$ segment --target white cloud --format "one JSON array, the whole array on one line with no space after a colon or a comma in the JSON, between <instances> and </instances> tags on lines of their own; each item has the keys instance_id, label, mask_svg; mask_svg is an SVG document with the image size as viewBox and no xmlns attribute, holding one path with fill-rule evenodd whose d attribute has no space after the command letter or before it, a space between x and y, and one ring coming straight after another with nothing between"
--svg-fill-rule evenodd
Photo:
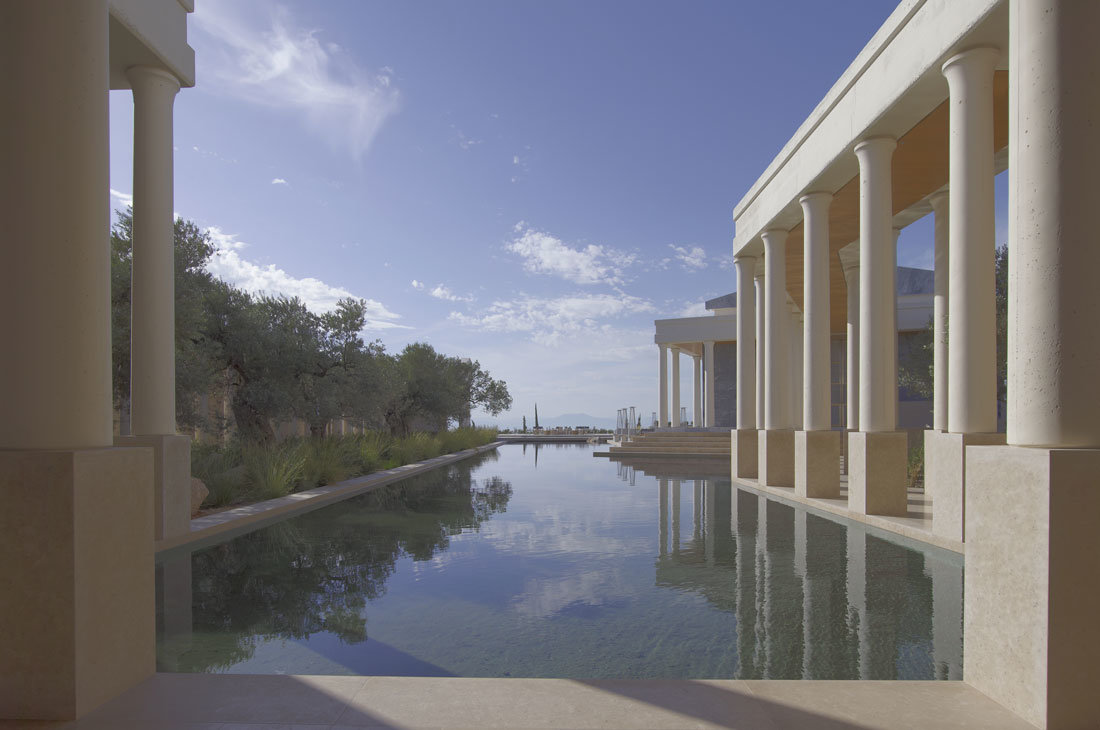
<instances>
[{"instance_id":1,"label":"white cloud","mask_svg":"<svg viewBox=\"0 0 1100 730\"><path fill-rule=\"evenodd\" d=\"M543 344L555 344L564 336L579 334L598 334L611 329L605 321L635 314L656 311L649 301L626 294L574 294L553 298L522 297L511 301L496 301L480 314L468 315L458 312L450 312L449 319L463 326L490 332L516 332L529 333L533 341Z\"/></svg>"},{"instance_id":2,"label":"white cloud","mask_svg":"<svg viewBox=\"0 0 1100 730\"><path fill-rule=\"evenodd\" d=\"M414 279L411 283L412 287L417 290L422 290L426 287L424 283Z\"/></svg>"},{"instance_id":3,"label":"white cloud","mask_svg":"<svg viewBox=\"0 0 1100 730\"><path fill-rule=\"evenodd\" d=\"M622 285L624 269L634 263L636 256L608 247L590 244L582 248L572 248L551 234L526 227L521 222L513 230L521 234L505 245L507 250L522 257L524 269L531 273L554 275L577 284L601 284Z\"/></svg>"},{"instance_id":4,"label":"white cloud","mask_svg":"<svg viewBox=\"0 0 1100 730\"><path fill-rule=\"evenodd\" d=\"M455 302L469 302L474 301L474 297L470 296L462 296L454 294L448 287L440 284L428 293L438 299Z\"/></svg>"},{"instance_id":5,"label":"white cloud","mask_svg":"<svg viewBox=\"0 0 1100 730\"><path fill-rule=\"evenodd\" d=\"M363 299L366 306L366 330L378 330L409 327L394 322L401 317L386 308L381 302L360 297L341 287L333 286L313 277L298 278L272 264L263 266L242 258L239 252L249 245L238 240L235 235L225 233L215 226L206 229L215 247L215 252L208 264L209 271L223 280L248 292L300 298L310 310L318 313L332 311L340 299L349 298Z\"/></svg>"},{"instance_id":6,"label":"white cloud","mask_svg":"<svg viewBox=\"0 0 1100 730\"><path fill-rule=\"evenodd\" d=\"M686 270L699 270L705 268L707 264L707 255L704 249L698 246L693 246L690 250L684 247L669 244L669 248L674 251L674 258L679 261Z\"/></svg>"},{"instance_id":7,"label":"white cloud","mask_svg":"<svg viewBox=\"0 0 1100 730\"><path fill-rule=\"evenodd\" d=\"M453 125L450 126L456 132L452 139L461 149L468 150L475 146L482 144L483 140L471 138L464 134L463 132Z\"/></svg>"},{"instance_id":8,"label":"white cloud","mask_svg":"<svg viewBox=\"0 0 1100 730\"><path fill-rule=\"evenodd\" d=\"M110 196L119 202L119 204L124 207L133 205L133 195L131 194L121 192L112 188L110 191Z\"/></svg>"},{"instance_id":9,"label":"white cloud","mask_svg":"<svg viewBox=\"0 0 1100 730\"><path fill-rule=\"evenodd\" d=\"M289 185L288 181L282 178L276 177L271 182L272 185Z\"/></svg>"},{"instance_id":10,"label":"white cloud","mask_svg":"<svg viewBox=\"0 0 1100 730\"><path fill-rule=\"evenodd\" d=\"M706 309L704 300L694 302L685 302L682 308L677 315L679 317L695 317L706 316L711 313Z\"/></svg>"},{"instance_id":11,"label":"white cloud","mask_svg":"<svg viewBox=\"0 0 1100 730\"><path fill-rule=\"evenodd\" d=\"M300 115L320 137L348 151L357 159L363 155L386 120L398 111L401 95L392 82L392 72L386 68L373 74L360 67L348 52L335 43L322 43L320 30L297 27L286 7L273 6L267 27L260 27L246 14L230 10L231 3L201 3L195 15L196 25L202 32L194 37L204 87L226 95L264 106L290 110Z\"/></svg>"}]
</instances>

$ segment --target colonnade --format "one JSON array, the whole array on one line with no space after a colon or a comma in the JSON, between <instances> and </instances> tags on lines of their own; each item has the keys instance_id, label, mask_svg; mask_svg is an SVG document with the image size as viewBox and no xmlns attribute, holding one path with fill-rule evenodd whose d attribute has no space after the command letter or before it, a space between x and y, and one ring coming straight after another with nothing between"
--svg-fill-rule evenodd
<instances>
[{"instance_id":1,"label":"colonnade","mask_svg":"<svg viewBox=\"0 0 1100 730\"><path fill-rule=\"evenodd\" d=\"M840 497L840 433L831 429L830 368L830 190L813 190L798 197L802 213L803 273L802 309L789 318L786 282L787 229L767 227L760 235L763 257L747 252L735 256L738 284L738 402L747 404L738 410L733 462L735 476L756 478L766 485L793 487L801 497ZM929 199L936 216L936 297L935 424L960 437L953 440L959 458L950 463L933 435L931 453L943 491L933 497L961 516L964 490L963 446L996 441L993 197L993 77L998 51L979 47L954 56L942 66L951 92L950 179L945 192L939 191ZM897 430L897 229L894 225L892 157L898 140L880 134L857 141L851 149L859 168L859 255L845 260L842 267L847 289L847 373L848 503L853 512L904 516L908 510L906 485L907 433ZM955 536L949 517L938 521L943 533L962 539L960 518ZM747 407L759 398L764 407ZM957 347L947 347L947 332ZM948 209L962 211L948 219Z\"/></svg>"},{"instance_id":2,"label":"colonnade","mask_svg":"<svg viewBox=\"0 0 1100 730\"><path fill-rule=\"evenodd\" d=\"M681 391L680 356L686 354L691 358L693 377L693 402L692 422L694 426L714 426L715 401L714 354L714 341L704 341L702 345L702 354L687 352L678 346L659 344L659 392L658 423L660 427L679 427L686 424L681 423ZM671 377L669 364L671 354ZM671 392L671 410L669 405Z\"/></svg>"},{"instance_id":3,"label":"colonnade","mask_svg":"<svg viewBox=\"0 0 1100 730\"><path fill-rule=\"evenodd\" d=\"M122 64L128 59L172 59L185 74L194 58L185 42L187 7L166 1L142 14L116 16L109 0L15 0L0 4L0 44L10 62L0 87L11 108L0 120L4 150L2 206L8 226L0 276L0 333L12 352L0 360L0 401L8 417L0 423L0 493L6 506L0 513L0 584L10 588L0 606L6 645L0 660L0 717L72 719L148 677L155 672L154 539L189 530L189 439L175 435L172 156L172 103L181 81L164 69ZM109 89L121 78L134 95L134 164L132 381L133 436L115 443L112 428L109 208ZM142 30L172 44L166 55L149 51ZM127 23L148 24L136 30Z\"/></svg>"}]
</instances>

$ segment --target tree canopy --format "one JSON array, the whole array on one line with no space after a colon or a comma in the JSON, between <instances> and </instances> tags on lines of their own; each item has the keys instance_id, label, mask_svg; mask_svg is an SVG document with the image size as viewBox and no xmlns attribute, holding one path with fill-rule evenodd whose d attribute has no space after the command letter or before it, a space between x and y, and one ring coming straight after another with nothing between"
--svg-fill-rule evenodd
<instances>
[{"instance_id":1,"label":"tree canopy","mask_svg":"<svg viewBox=\"0 0 1100 730\"><path fill-rule=\"evenodd\" d=\"M365 342L366 302L353 298L341 299L332 311L316 314L297 298L252 294L213 277L206 266L215 250L209 235L191 221L175 220L175 259L177 418L180 427L235 427L241 438L251 441L272 441L275 422L299 418L319 437L329 422L340 417L365 427L385 427L400 435L415 430L439 431L452 422L467 423L472 409L481 408L494 415L512 406L506 383L492 378L477 361L440 354L427 343L412 343L395 356L387 353L380 341ZM130 284L132 253L132 211L120 212L111 233L113 385L117 408L127 412L130 382ZM232 415L229 424L211 424L198 403L216 390L227 394Z\"/></svg>"}]
</instances>

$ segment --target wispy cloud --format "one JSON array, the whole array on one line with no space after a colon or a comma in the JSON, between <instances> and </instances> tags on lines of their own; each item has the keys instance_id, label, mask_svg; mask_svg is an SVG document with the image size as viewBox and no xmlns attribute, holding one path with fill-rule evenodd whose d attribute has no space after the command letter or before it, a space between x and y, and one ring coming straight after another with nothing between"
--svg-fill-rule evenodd
<instances>
[{"instance_id":1,"label":"wispy cloud","mask_svg":"<svg viewBox=\"0 0 1100 730\"><path fill-rule=\"evenodd\" d=\"M478 145L482 144L483 140L469 137L452 124L451 127L455 134L452 137L452 141L464 150L468 150Z\"/></svg>"},{"instance_id":2,"label":"wispy cloud","mask_svg":"<svg viewBox=\"0 0 1100 730\"><path fill-rule=\"evenodd\" d=\"M272 264L263 266L242 258L240 252L249 246L232 234L227 234L217 227L206 228L215 246L215 253L208 265L210 272L225 281L249 292L300 298L310 310L318 313L332 311L340 299L351 297L364 300L366 305L366 330L380 330L398 328L411 329L394 321L401 317L387 308L381 302L360 297L341 287L331 285L312 277L296 277Z\"/></svg>"},{"instance_id":3,"label":"wispy cloud","mask_svg":"<svg viewBox=\"0 0 1100 730\"><path fill-rule=\"evenodd\" d=\"M708 262L708 258L705 250L701 247L697 246L693 246L689 249L685 247L669 244L669 248L673 250L674 254L673 258L681 263L682 267L688 270L699 270L705 268Z\"/></svg>"},{"instance_id":4,"label":"wispy cloud","mask_svg":"<svg viewBox=\"0 0 1100 730\"><path fill-rule=\"evenodd\" d=\"M706 316L711 313L706 309L704 301L697 301L693 302L684 302L683 306L677 314L680 317L695 317Z\"/></svg>"},{"instance_id":5,"label":"wispy cloud","mask_svg":"<svg viewBox=\"0 0 1100 730\"><path fill-rule=\"evenodd\" d=\"M412 289L421 290L425 289L425 284L415 279L414 278L411 282Z\"/></svg>"},{"instance_id":6,"label":"wispy cloud","mask_svg":"<svg viewBox=\"0 0 1100 730\"><path fill-rule=\"evenodd\" d=\"M475 298L472 296L462 296L454 294L448 287L441 284L430 291L429 294L438 299L455 302L472 302Z\"/></svg>"},{"instance_id":7,"label":"wispy cloud","mask_svg":"<svg viewBox=\"0 0 1100 730\"><path fill-rule=\"evenodd\" d=\"M132 206L133 202L133 195L131 194L118 191L112 188L110 191L110 196L114 199L123 207Z\"/></svg>"},{"instance_id":8,"label":"wispy cloud","mask_svg":"<svg viewBox=\"0 0 1100 730\"><path fill-rule=\"evenodd\" d=\"M622 285L625 269L634 263L635 255L612 248L594 244L573 248L551 234L528 227L522 221L513 228L517 235L504 248L522 257L524 269L530 273L553 275L578 284L599 284Z\"/></svg>"},{"instance_id":9,"label":"wispy cloud","mask_svg":"<svg viewBox=\"0 0 1100 730\"><path fill-rule=\"evenodd\" d=\"M386 120L398 111L401 96L393 81L392 70L385 68L373 73L361 67L346 50L334 43L321 41L322 31L298 26L287 9L278 5L272 6L265 24L261 26L249 15L231 10L232 2L201 3L195 15L196 25L202 32L195 39L204 86L217 92L264 106L290 111L302 117L319 136L348 151L357 159L366 151Z\"/></svg>"},{"instance_id":10,"label":"wispy cloud","mask_svg":"<svg viewBox=\"0 0 1100 730\"><path fill-rule=\"evenodd\" d=\"M597 334L607 327L607 321L634 314L656 311L648 300L624 294L574 294L554 298L524 297L508 301L495 301L482 312L470 315L451 311L449 319L463 326L490 332L516 332L529 333L533 341L551 345L567 335L585 333Z\"/></svg>"},{"instance_id":11,"label":"wispy cloud","mask_svg":"<svg viewBox=\"0 0 1100 730\"><path fill-rule=\"evenodd\" d=\"M287 180L279 177L275 177L271 182L272 185L279 185L290 186Z\"/></svg>"}]
</instances>

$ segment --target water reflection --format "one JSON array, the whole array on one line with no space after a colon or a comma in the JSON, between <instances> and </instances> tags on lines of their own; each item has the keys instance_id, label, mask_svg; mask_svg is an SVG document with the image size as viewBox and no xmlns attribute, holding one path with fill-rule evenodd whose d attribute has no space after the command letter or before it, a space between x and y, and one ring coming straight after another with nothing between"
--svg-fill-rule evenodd
<instances>
[{"instance_id":1,"label":"water reflection","mask_svg":"<svg viewBox=\"0 0 1100 730\"><path fill-rule=\"evenodd\" d=\"M738 666L734 676L747 679L962 679L962 560L933 556L868 533L861 525L841 523L731 486L728 480L705 479L693 481L691 539L681 546L678 520L681 480L659 480L657 585L702 594L715 608L735 614ZM670 509L673 516L671 534L668 523Z\"/></svg>"},{"instance_id":2,"label":"water reflection","mask_svg":"<svg viewBox=\"0 0 1100 730\"><path fill-rule=\"evenodd\" d=\"M402 482L196 552L162 556L158 565L158 668L162 671L224 671L484 676L960 679L962 662L962 557L946 551L885 539L857 524L841 523L737 488L714 472L693 476L681 465L624 466L591 459L588 445L545 444L535 473L532 452L514 446Z\"/></svg>"},{"instance_id":3,"label":"water reflection","mask_svg":"<svg viewBox=\"0 0 1100 730\"><path fill-rule=\"evenodd\" d=\"M512 494L511 484L497 477L474 481L471 467L497 459L495 452L488 452L465 463L413 477L341 503L335 519L332 510L318 510L267 527L204 550L167 556L157 564L158 602L158 670L192 672L226 669L251 657L260 641L268 639L303 639L322 632L336 637L342 643L355 644L367 641L366 604L382 596L397 560L404 555L423 562L447 550L452 536L478 527L491 516L505 511Z\"/></svg>"}]
</instances>

